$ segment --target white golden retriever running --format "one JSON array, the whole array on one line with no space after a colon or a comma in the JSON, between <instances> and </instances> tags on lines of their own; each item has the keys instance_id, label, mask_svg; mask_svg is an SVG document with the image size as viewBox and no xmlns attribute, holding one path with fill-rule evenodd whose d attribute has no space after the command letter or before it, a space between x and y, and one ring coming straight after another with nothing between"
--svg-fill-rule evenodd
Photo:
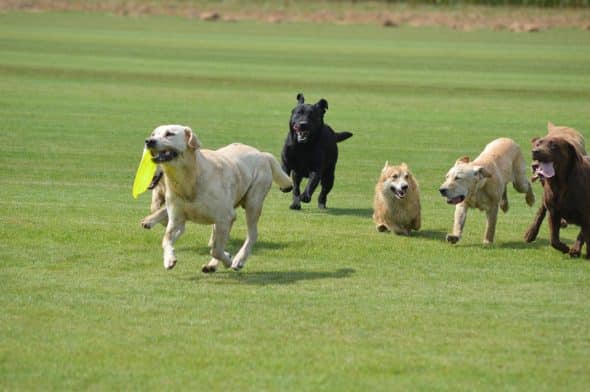
<instances>
[{"instance_id":1,"label":"white golden retriever running","mask_svg":"<svg viewBox=\"0 0 590 392\"><path fill-rule=\"evenodd\" d=\"M448 171L445 182L441 186L439 190L442 196L447 197L447 203L456 205L454 219L453 232L446 237L447 241L454 244L460 240L466 220L468 208L477 208L486 212L487 218L487 223L483 240L484 244L492 244L494 237L499 207L506 213L509 207L506 191L507 183L512 182L515 189L521 193L526 193L526 201L529 206L533 205L535 199L531 184L526 175L526 164L519 146L512 140L508 138L499 138L488 144L479 156L470 162L468 157L464 157L456 161L455 165Z\"/></svg>"},{"instance_id":2,"label":"white golden retriever running","mask_svg":"<svg viewBox=\"0 0 590 392\"><path fill-rule=\"evenodd\" d=\"M210 241L212 260L201 269L206 273L216 271L219 261L237 271L243 267L257 238L257 224L262 210L263 202L274 180L284 193L292 190L292 181L282 170L277 160L269 153L261 152L250 146L235 143L214 151L202 149L200 143L190 127L179 125L163 125L156 128L146 142L155 162L161 166L164 172L166 205L143 219L141 225L148 229L168 218L168 222L162 243L164 268L171 269L176 265L177 259L172 246L184 231L186 220L213 225ZM233 260L225 249L232 225L235 220L237 206L242 206L245 210L248 234L245 241Z\"/></svg>"}]
</instances>

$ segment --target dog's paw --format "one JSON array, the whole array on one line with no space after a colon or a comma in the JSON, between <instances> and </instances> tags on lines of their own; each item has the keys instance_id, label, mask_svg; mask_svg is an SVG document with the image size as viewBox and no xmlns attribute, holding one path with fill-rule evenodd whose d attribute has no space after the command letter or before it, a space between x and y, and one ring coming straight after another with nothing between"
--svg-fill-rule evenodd
<instances>
[{"instance_id":1,"label":"dog's paw","mask_svg":"<svg viewBox=\"0 0 590 392\"><path fill-rule=\"evenodd\" d=\"M454 235L448 234L447 233L446 240L446 241L452 244L456 244L459 241L460 237Z\"/></svg>"},{"instance_id":2,"label":"dog's paw","mask_svg":"<svg viewBox=\"0 0 590 392\"><path fill-rule=\"evenodd\" d=\"M164 260L164 266L166 270L170 270L174 268L177 262L177 260L174 256L173 258L168 258Z\"/></svg>"},{"instance_id":3,"label":"dog's paw","mask_svg":"<svg viewBox=\"0 0 590 392\"><path fill-rule=\"evenodd\" d=\"M240 271L244 266L244 264L242 263L234 263L236 264L232 264L231 269L235 271Z\"/></svg>"},{"instance_id":4,"label":"dog's paw","mask_svg":"<svg viewBox=\"0 0 590 392\"><path fill-rule=\"evenodd\" d=\"M295 210L299 210L301 209L301 205L302 204L298 203L293 202L289 207L290 209Z\"/></svg>"},{"instance_id":5,"label":"dog's paw","mask_svg":"<svg viewBox=\"0 0 590 392\"><path fill-rule=\"evenodd\" d=\"M300 197L300 201L304 203L309 203L311 200L311 196L308 194L304 192Z\"/></svg>"},{"instance_id":6,"label":"dog's paw","mask_svg":"<svg viewBox=\"0 0 590 392\"><path fill-rule=\"evenodd\" d=\"M213 266L208 266L210 265L206 264L202 266L201 271L204 273L212 273L216 272L217 268Z\"/></svg>"},{"instance_id":7,"label":"dog's paw","mask_svg":"<svg viewBox=\"0 0 590 392\"><path fill-rule=\"evenodd\" d=\"M538 233L536 230L527 230L527 231L524 235L524 240L526 243L530 243L534 241L535 241L536 238Z\"/></svg>"},{"instance_id":8,"label":"dog's paw","mask_svg":"<svg viewBox=\"0 0 590 392\"><path fill-rule=\"evenodd\" d=\"M322 210L327 209L327 207L325 203L320 203L322 202L318 203L318 208Z\"/></svg>"},{"instance_id":9,"label":"dog's paw","mask_svg":"<svg viewBox=\"0 0 590 392\"><path fill-rule=\"evenodd\" d=\"M569 250L568 255L573 258L577 258L580 257L581 253L581 249L580 247L572 246Z\"/></svg>"},{"instance_id":10,"label":"dog's paw","mask_svg":"<svg viewBox=\"0 0 590 392\"><path fill-rule=\"evenodd\" d=\"M560 221L560 227L563 228L567 228L568 226L568 222L564 219L562 218Z\"/></svg>"},{"instance_id":11,"label":"dog's paw","mask_svg":"<svg viewBox=\"0 0 590 392\"><path fill-rule=\"evenodd\" d=\"M148 219L145 218L140 221L140 223L141 227L145 229L151 229L154 225L154 223Z\"/></svg>"},{"instance_id":12,"label":"dog's paw","mask_svg":"<svg viewBox=\"0 0 590 392\"><path fill-rule=\"evenodd\" d=\"M388 232L389 230L386 225L380 224L382 225L376 225L376 229L377 231L382 233L384 232Z\"/></svg>"}]
</instances>

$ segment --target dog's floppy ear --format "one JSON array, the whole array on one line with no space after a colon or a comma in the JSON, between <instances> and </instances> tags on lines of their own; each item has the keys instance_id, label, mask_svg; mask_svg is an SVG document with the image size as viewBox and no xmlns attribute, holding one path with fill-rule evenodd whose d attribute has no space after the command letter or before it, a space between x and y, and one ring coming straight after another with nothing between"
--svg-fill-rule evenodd
<instances>
[{"instance_id":1,"label":"dog's floppy ear","mask_svg":"<svg viewBox=\"0 0 590 392\"><path fill-rule=\"evenodd\" d=\"M298 93L297 97L296 97L299 104L303 104L305 101L305 99L303 93Z\"/></svg>"},{"instance_id":2,"label":"dog's floppy ear","mask_svg":"<svg viewBox=\"0 0 590 392\"><path fill-rule=\"evenodd\" d=\"M185 127L184 129L185 133L186 141L188 147L194 150L200 148L200 143L198 139L190 127Z\"/></svg>"},{"instance_id":3,"label":"dog's floppy ear","mask_svg":"<svg viewBox=\"0 0 590 392\"><path fill-rule=\"evenodd\" d=\"M580 147L571 142L567 141L567 148L568 146L570 156L574 158L573 160L579 163L584 161L584 152L580 150Z\"/></svg>"},{"instance_id":4,"label":"dog's floppy ear","mask_svg":"<svg viewBox=\"0 0 590 392\"><path fill-rule=\"evenodd\" d=\"M491 177L491 173L488 170L481 166L476 166L472 169L474 169L474 173L481 178L487 178Z\"/></svg>"},{"instance_id":5,"label":"dog's floppy ear","mask_svg":"<svg viewBox=\"0 0 590 392\"><path fill-rule=\"evenodd\" d=\"M459 163L468 163L470 162L470 158L467 156L463 156L465 157L462 157L458 159L457 158L456 164Z\"/></svg>"},{"instance_id":6,"label":"dog's floppy ear","mask_svg":"<svg viewBox=\"0 0 590 392\"><path fill-rule=\"evenodd\" d=\"M389 165L389 161L387 160L386 160L384 165L382 169L382 172L385 172L387 169Z\"/></svg>"},{"instance_id":7,"label":"dog's floppy ear","mask_svg":"<svg viewBox=\"0 0 590 392\"><path fill-rule=\"evenodd\" d=\"M314 105L322 110L322 113L326 113L325 112L328 108L328 103L326 99L322 98Z\"/></svg>"}]
</instances>

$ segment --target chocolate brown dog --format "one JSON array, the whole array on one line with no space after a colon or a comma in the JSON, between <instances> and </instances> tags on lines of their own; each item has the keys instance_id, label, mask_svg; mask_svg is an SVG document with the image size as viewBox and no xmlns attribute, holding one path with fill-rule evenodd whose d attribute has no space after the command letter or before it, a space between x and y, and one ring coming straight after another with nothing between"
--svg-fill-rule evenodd
<instances>
[{"instance_id":1,"label":"chocolate brown dog","mask_svg":"<svg viewBox=\"0 0 590 392\"><path fill-rule=\"evenodd\" d=\"M571 143L580 151L585 155L586 155L584 138L578 131L572 128L564 126L555 126L552 122L548 122L547 127L547 136L556 136L561 137ZM542 205L538 210L532 223L524 235L525 242L529 243L535 240L538 234L541 224L545 217L547 211L544 205ZM543 175L539 169L540 167L538 161L533 161L532 165L533 173L532 181L540 180L541 184L545 181ZM561 227L567 227L567 222L563 218L560 223ZM532 142L534 146L534 143L537 139L536 137Z\"/></svg>"},{"instance_id":2,"label":"chocolate brown dog","mask_svg":"<svg viewBox=\"0 0 590 392\"><path fill-rule=\"evenodd\" d=\"M549 135L542 138L533 139L532 159L538 162L537 173L543 177L543 184L544 190L543 203L549 214L549 224L551 236L551 245L557 250L575 257L580 255L583 242L586 242L586 258L590 258L590 250L588 246L590 239L590 158L584 156L584 152L574 143L566 137L555 135ZM560 223L562 218L571 224L581 226L581 231L574 245L570 248L560 240Z\"/></svg>"}]
</instances>

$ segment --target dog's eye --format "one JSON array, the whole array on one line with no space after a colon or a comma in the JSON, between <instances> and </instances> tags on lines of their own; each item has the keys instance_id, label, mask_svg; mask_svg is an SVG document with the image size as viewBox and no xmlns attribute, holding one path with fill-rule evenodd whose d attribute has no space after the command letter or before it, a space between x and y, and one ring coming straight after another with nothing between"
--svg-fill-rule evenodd
<instances>
[{"instance_id":1,"label":"dog's eye","mask_svg":"<svg viewBox=\"0 0 590 392\"><path fill-rule=\"evenodd\" d=\"M406 173L404 176L404 179L408 179L409 177L408 173L407 175Z\"/></svg>"},{"instance_id":2,"label":"dog's eye","mask_svg":"<svg viewBox=\"0 0 590 392\"><path fill-rule=\"evenodd\" d=\"M174 133L170 131L168 131L165 133L165 137L169 137L174 136Z\"/></svg>"},{"instance_id":3,"label":"dog's eye","mask_svg":"<svg viewBox=\"0 0 590 392\"><path fill-rule=\"evenodd\" d=\"M397 180L399 176L396 174L397 175L393 175L392 178L392 179Z\"/></svg>"},{"instance_id":4,"label":"dog's eye","mask_svg":"<svg viewBox=\"0 0 590 392\"><path fill-rule=\"evenodd\" d=\"M459 176L455 176L454 180L459 180L462 178Z\"/></svg>"},{"instance_id":5,"label":"dog's eye","mask_svg":"<svg viewBox=\"0 0 590 392\"><path fill-rule=\"evenodd\" d=\"M559 148L558 147L555 143L551 142L549 145L549 147L551 150L555 150Z\"/></svg>"}]
</instances>

